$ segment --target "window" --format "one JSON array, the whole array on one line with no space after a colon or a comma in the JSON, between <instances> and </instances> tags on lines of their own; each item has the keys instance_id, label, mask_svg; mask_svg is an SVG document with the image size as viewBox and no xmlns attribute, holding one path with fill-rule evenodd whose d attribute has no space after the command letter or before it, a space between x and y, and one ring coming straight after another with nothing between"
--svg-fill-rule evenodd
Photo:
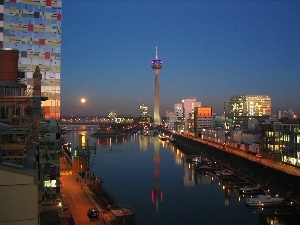
<instances>
[{"instance_id":1,"label":"window","mask_svg":"<svg viewBox=\"0 0 300 225\"><path fill-rule=\"evenodd\" d=\"M25 108L25 115L27 116L32 115L32 107L28 106Z\"/></svg>"},{"instance_id":2,"label":"window","mask_svg":"<svg viewBox=\"0 0 300 225\"><path fill-rule=\"evenodd\" d=\"M20 107L19 106L15 106L13 109L13 115L16 116L20 116Z\"/></svg>"},{"instance_id":3,"label":"window","mask_svg":"<svg viewBox=\"0 0 300 225\"><path fill-rule=\"evenodd\" d=\"M1 109L1 119L6 119L8 115L8 110L6 106L2 106Z\"/></svg>"}]
</instances>

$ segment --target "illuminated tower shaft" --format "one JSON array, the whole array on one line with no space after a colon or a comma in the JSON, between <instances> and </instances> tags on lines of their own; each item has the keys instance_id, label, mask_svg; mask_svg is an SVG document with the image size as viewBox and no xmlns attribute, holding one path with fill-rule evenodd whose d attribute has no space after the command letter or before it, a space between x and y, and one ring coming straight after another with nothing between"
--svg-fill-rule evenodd
<instances>
[{"instance_id":1,"label":"illuminated tower shaft","mask_svg":"<svg viewBox=\"0 0 300 225\"><path fill-rule=\"evenodd\" d=\"M155 76L155 89L154 106L154 124L159 125L161 124L161 121L159 109L159 81L158 76L162 67L162 61L158 59L158 49L156 46L156 59L152 61L151 66L154 72Z\"/></svg>"}]
</instances>

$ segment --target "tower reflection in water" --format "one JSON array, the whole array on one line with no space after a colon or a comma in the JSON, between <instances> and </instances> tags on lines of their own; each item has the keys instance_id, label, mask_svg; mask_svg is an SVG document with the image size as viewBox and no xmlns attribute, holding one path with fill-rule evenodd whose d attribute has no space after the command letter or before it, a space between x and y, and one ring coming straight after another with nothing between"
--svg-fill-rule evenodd
<instances>
[{"instance_id":1,"label":"tower reflection in water","mask_svg":"<svg viewBox=\"0 0 300 225\"><path fill-rule=\"evenodd\" d=\"M158 213L159 209L159 203L162 203L163 195L162 189L161 189L159 177L160 173L159 171L160 153L160 143L158 138L155 138L154 143L154 175L155 181L153 189L152 187L151 197L152 203L155 204L156 208L156 213Z\"/></svg>"}]
</instances>

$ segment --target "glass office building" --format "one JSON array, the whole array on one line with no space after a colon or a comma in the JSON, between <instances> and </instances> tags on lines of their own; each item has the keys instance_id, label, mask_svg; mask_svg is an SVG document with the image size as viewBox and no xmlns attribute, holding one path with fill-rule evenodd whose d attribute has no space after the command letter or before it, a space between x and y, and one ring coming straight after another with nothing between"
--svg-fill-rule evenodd
<instances>
[{"instance_id":1,"label":"glass office building","mask_svg":"<svg viewBox=\"0 0 300 225\"><path fill-rule=\"evenodd\" d=\"M265 95L240 95L236 96L232 96L228 101L228 105L230 113L234 116L271 116L271 99L269 96Z\"/></svg>"},{"instance_id":2,"label":"glass office building","mask_svg":"<svg viewBox=\"0 0 300 225\"><path fill-rule=\"evenodd\" d=\"M33 87L33 72L38 65L42 74L42 82L41 93L42 97L47 97L47 100L42 102L42 106L45 119L60 119L60 85L61 53L61 31L62 9L62 0L0 0L0 48L14 49L19 51L19 83L27 85L28 96L32 95Z\"/></svg>"}]
</instances>

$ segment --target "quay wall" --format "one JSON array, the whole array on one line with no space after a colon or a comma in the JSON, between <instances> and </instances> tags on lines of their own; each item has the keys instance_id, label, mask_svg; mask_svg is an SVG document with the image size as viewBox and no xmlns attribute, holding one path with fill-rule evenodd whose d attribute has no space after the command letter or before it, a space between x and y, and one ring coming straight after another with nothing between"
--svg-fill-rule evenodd
<instances>
[{"instance_id":1,"label":"quay wall","mask_svg":"<svg viewBox=\"0 0 300 225\"><path fill-rule=\"evenodd\" d=\"M171 134L176 140L176 145L180 150L186 154L194 155L201 154L205 155L211 159L215 161L219 162L225 167L229 168L233 170L238 174L253 182L264 186L269 189L272 193L276 193L287 198L295 200L300 202L300 177L283 172L267 166L262 164L258 158L257 162L249 160L245 158L230 152L207 145L184 136Z\"/></svg>"}]
</instances>

